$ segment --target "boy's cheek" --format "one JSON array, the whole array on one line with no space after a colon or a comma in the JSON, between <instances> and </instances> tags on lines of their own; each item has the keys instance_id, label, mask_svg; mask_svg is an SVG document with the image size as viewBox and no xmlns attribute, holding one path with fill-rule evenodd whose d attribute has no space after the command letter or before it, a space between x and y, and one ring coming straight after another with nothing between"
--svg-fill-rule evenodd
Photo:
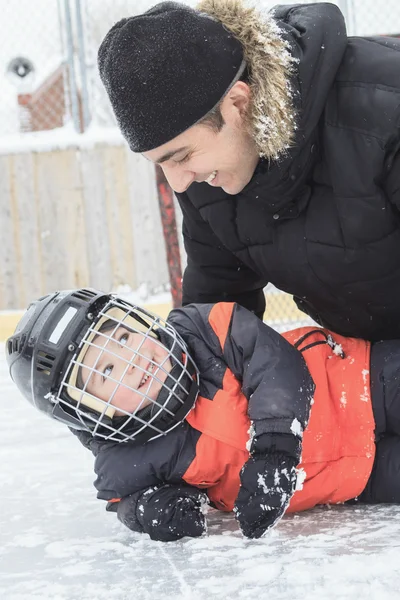
<instances>
[{"instance_id":1,"label":"boy's cheek","mask_svg":"<svg viewBox=\"0 0 400 600\"><path fill-rule=\"evenodd\" d=\"M117 408L125 410L129 412L133 412L137 408L143 397L132 390L130 390L120 385L112 400L111 404Z\"/></svg>"}]
</instances>

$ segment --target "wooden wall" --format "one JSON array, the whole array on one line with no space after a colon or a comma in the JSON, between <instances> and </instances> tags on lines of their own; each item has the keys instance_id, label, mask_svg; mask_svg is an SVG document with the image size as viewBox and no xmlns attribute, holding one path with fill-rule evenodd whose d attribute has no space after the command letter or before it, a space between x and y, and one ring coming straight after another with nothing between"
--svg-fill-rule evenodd
<instances>
[{"instance_id":1,"label":"wooden wall","mask_svg":"<svg viewBox=\"0 0 400 600\"><path fill-rule=\"evenodd\" d=\"M86 148L70 148L0 155L0 310L23 308L32 300L56 289L66 289L81 286L91 286L109 291L127 283L133 290L145 283L150 291L168 283L168 274L154 177L153 166L140 156L132 154L124 144L114 145L97 144Z\"/></svg>"}]
</instances>

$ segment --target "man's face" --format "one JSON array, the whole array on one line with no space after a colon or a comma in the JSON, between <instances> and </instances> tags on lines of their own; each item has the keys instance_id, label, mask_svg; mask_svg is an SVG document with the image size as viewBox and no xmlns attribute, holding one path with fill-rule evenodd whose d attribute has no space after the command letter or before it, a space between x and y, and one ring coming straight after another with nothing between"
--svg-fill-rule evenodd
<instances>
[{"instance_id":1,"label":"man's face","mask_svg":"<svg viewBox=\"0 0 400 600\"><path fill-rule=\"evenodd\" d=\"M107 403L111 398L110 404L129 413L133 413L138 407L143 408L155 401L172 367L167 349L155 340L142 334L133 332L121 326L113 333L113 329L105 335L110 337L96 336L87 351L82 361L82 378L88 392ZM116 415L126 414L117 410ZM98 372L91 371L94 367Z\"/></svg>"},{"instance_id":2,"label":"man's face","mask_svg":"<svg viewBox=\"0 0 400 600\"><path fill-rule=\"evenodd\" d=\"M219 132L212 131L209 127L202 125L195 125L169 142L155 149L144 153L145 157L155 163L160 164L170 185L175 192L182 193L194 182L205 182L214 187L219 187L229 194L237 194L248 184L251 179L259 159L258 153L254 142L246 130L243 115L245 107L238 102L238 96L234 92L242 93L242 89L247 93L243 83L238 81L236 85L224 100L221 106L221 112L225 123ZM245 97L239 99L246 101Z\"/></svg>"}]
</instances>

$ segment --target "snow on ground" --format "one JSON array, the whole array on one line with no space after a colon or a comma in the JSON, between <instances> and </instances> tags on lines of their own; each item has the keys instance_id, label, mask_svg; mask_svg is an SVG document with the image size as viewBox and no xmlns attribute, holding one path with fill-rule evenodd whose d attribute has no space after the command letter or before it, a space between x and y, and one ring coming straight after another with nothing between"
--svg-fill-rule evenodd
<instances>
[{"instance_id":1,"label":"snow on ground","mask_svg":"<svg viewBox=\"0 0 400 600\"><path fill-rule=\"evenodd\" d=\"M172 297L169 290L165 289L168 286L160 286L159 290L150 291L146 283L142 283L136 290L132 290L129 285L121 285L114 290L113 292L123 299L135 305L143 306L144 305L148 306L165 304L171 306L172 302Z\"/></svg>"},{"instance_id":2,"label":"snow on ground","mask_svg":"<svg viewBox=\"0 0 400 600\"><path fill-rule=\"evenodd\" d=\"M2 346L0 360L0 375L2 431L0 438L0 539L0 597L9 600L134 600L211 600L215 598L219 600L346 600L350 599L375 600L400 599L400 507L326 507L285 518L267 538L259 541L247 541L242 538L232 516L212 511L209 515L209 531L207 537L166 544L151 541L147 536L132 533L119 524L114 514L105 512L103 503L95 498L91 454L63 427L39 414L24 401L9 380Z\"/></svg>"}]
</instances>

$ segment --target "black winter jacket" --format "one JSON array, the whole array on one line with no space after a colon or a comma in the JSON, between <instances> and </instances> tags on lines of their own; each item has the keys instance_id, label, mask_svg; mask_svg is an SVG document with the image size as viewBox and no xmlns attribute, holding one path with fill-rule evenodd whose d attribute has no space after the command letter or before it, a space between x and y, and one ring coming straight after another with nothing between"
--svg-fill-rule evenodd
<instances>
[{"instance_id":1,"label":"black winter jacket","mask_svg":"<svg viewBox=\"0 0 400 600\"><path fill-rule=\"evenodd\" d=\"M294 54L299 60L297 76L293 84L299 93L299 125L294 146L280 162L260 162L249 184L236 196L227 195L223 190L194 182L185 193L177 194L184 216L183 231L188 260L183 282L183 303L236 301L262 316L266 304L262 289L268 282L293 295L298 307L322 325L341 334L373 340L400 337L400 40L386 37L364 38L347 38L342 15L334 4L316 4L277 7L275 16L290 42Z\"/></svg>"},{"instance_id":2,"label":"black winter jacket","mask_svg":"<svg viewBox=\"0 0 400 600\"><path fill-rule=\"evenodd\" d=\"M248 414L253 423L255 440L263 435L263 451L268 452L268 444L276 446L278 435L280 448L290 454L295 446L292 425L295 418L303 430L307 425L314 384L301 353L276 332L263 323L243 307L235 305L225 326L227 334L223 347L210 323L209 317L212 305L192 305L185 308L173 310L168 319L184 339L200 373L200 396L212 401L219 390L223 390L226 372L229 368L241 383L242 391L249 402ZM116 510L121 521L135 531L149 533L153 539L170 540L187 535L201 535L200 524L195 520L189 523L182 521L181 498L194 500L205 494L198 489L185 483L184 474L196 456L196 448L202 433L185 421L164 436L144 444L111 442L92 437L89 433L71 430L95 456L96 486L99 498L104 500L125 499L117 503L109 503L108 508Z\"/></svg>"}]
</instances>

